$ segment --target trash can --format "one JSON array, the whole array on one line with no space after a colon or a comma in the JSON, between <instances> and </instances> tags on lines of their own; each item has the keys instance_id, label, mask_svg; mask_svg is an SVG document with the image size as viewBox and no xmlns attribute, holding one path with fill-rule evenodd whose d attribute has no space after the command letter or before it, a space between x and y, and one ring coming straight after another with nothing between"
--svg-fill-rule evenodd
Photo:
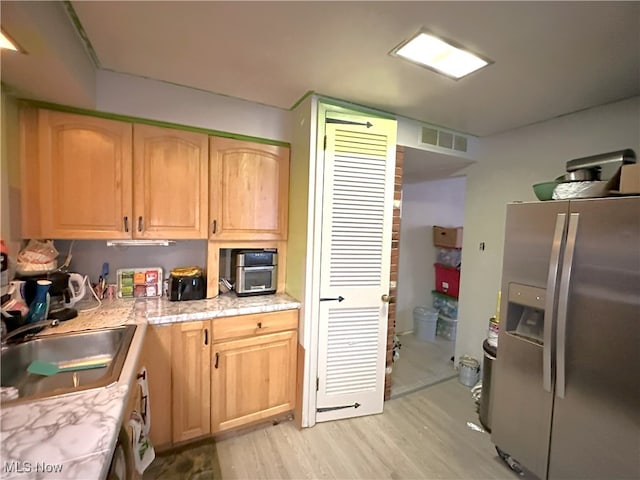
<instances>
[{"instance_id":1,"label":"trash can","mask_svg":"<svg viewBox=\"0 0 640 480\"><path fill-rule=\"evenodd\" d=\"M482 391L480 400L479 415L479 419L484 428L489 432L491 432L491 422L492 418L490 406L491 404L491 389L492 367L497 355L497 348L489 344L487 340L484 340L483 345L483 352L482 385Z\"/></svg>"},{"instance_id":2,"label":"trash can","mask_svg":"<svg viewBox=\"0 0 640 480\"><path fill-rule=\"evenodd\" d=\"M416 307L413 312L414 324L414 333L419 340L432 342L435 341L436 331L438 316L438 311L425 307Z\"/></svg>"}]
</instances>

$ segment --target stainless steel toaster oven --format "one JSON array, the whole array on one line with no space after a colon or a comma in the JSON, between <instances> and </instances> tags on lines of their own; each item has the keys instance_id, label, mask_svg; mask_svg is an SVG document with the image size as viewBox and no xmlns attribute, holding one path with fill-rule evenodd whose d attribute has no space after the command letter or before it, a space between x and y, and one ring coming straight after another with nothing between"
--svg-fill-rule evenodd
<instances>
[{"instance_id":1,"label":"stainless steel toaster oven","mask_svg":"<svg viewBox=\"0 0 640 480\"><path fill-rule=\"evenodd\" d=\"M238 296L244 296L268 294L272 294L276 292L277 286L277 252L274 250L246 250L237 253L235 260L235 289Z\"/></svg>"}]
</instances>

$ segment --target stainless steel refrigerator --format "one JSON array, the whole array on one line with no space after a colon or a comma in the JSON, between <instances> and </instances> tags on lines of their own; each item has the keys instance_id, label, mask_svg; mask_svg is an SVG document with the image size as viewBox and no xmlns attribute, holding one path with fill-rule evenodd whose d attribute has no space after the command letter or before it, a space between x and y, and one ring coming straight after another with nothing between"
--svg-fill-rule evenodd
<instances>
[{"instance_id":1,"label":"stainless steel refrigerator","mask_svg":"<svg viewBox=\"0 0 640 480\"><path fill-rule=\"evenodd\" d=\"M501 318L497 357L492 380L492 441L501 450L540 479L640 479L640 197L613 198L509 204L507 210L502 285Z\"/></svg>"}]
</instances>

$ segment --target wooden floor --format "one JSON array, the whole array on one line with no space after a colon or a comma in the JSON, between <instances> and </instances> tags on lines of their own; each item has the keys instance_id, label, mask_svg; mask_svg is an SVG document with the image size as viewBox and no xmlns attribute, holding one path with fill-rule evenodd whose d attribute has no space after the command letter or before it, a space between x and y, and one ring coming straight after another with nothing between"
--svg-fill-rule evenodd
<instances>
[{"instance_id":1,"label":"wooden floor","mask_svg":"<svg viewBox=\"0 0 640 480\"><path fill-rule=\"evenodd\" d=\"M397 336L401 345L399 359L393 363L391 398L395 398L408 392L412 392L458 375L450 358L454 355L454 342L441 337L436 337L434 342L421 341L412 333Z\"/></svg>"},{"instance_id":2,"label":"wooden floor","mask_svg":"<svg viewBox=\"0 0 640 480\"><path fill-rule=\"evenodd\" d=\"M296 429L293 422L286 422L215 442L221 476L225 479L514 479L519 478L499 460L488 434L469 427L467 421L480 426L469 389L453 379L386 402L383 414L325 423L300 431Z\"/></svg>"}]
</instances>

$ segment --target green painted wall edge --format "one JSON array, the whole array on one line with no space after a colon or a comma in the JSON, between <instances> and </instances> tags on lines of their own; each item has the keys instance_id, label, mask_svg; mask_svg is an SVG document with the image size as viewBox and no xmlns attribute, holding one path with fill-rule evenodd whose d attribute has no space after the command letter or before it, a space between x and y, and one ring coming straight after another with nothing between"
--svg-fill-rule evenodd
<instances>
[{"instance_id":1,"label":"green painted wall edge","mask_svg":"<svg viewBox=\"0 0 640 480\"><path fill-rule=\"evenodd\" d=\"M96 52L87 35L74 8L73 7L70 0L64 0L62 3L66 9L87 51L93 62L95 67L99 69L101 68L100 62Z\"/></svg>"},{"instance_id":2,"label":"green painted wall edge","mask_svg":"<svg viewBox=\"0 0 640 480\"><path fill-rule=\"evenodd\" d=\"M292 111L296 109L304 100L315 93L314 91L310 90L309 90L297 101L294 104L289 110Z\"/></svg>"},{"instance_id":3,"label":"green painted wall edge","mask_svg":"<svg viewBox=\"0 0 640 480\"><path fill-rule=\"evenodd\" d=\"M351 111L365 114L373 117L387 119L396 120L397 116L391 112L387 112L374 109L342 100L322 95L310 90L305 93L290 109L292 111L294 110L311 95L317 95L318 101L324 104L342 108Z\"/></svg>"},{"instance_id":4,"label":"green painted wall edge","mask_svg":"<svg viewBox=\"0 0 640 480\"><path fill-rule=\"evenodd\" d=\"M319 95L318 98L319 102L323 104L346 109L355 112L366 114L367 116L385 119L396 120L398 117L390 113L368 108L363 106L325 96Z\"/></svg>"},{"instance_id":5,"label":"green painted wall edge","mask_svg":"<svg viewBox=\"0 0 640 480\"><path fill-rule=\"evenodd\" d=\"M274 140L222 131L215 130L185 125L118 114L97 111L29 99L19 99L20 104L41 108L102 118L114 120L155 126L199 133L215 136L271 145L287 147L290 148L290 143Z\"/></svg>"}]
</instances>

